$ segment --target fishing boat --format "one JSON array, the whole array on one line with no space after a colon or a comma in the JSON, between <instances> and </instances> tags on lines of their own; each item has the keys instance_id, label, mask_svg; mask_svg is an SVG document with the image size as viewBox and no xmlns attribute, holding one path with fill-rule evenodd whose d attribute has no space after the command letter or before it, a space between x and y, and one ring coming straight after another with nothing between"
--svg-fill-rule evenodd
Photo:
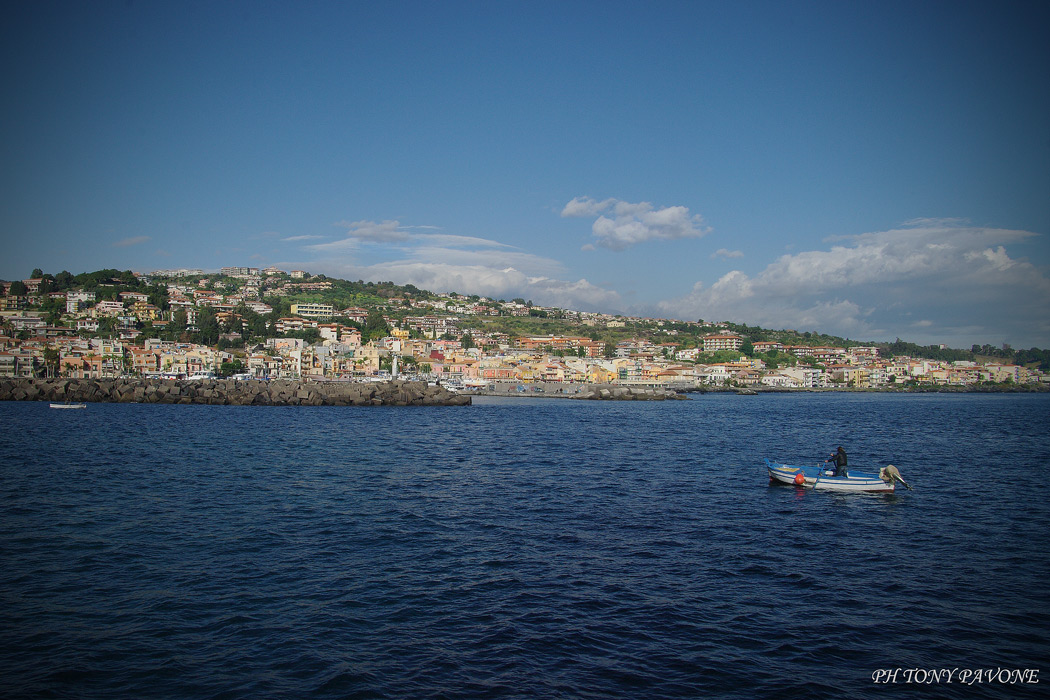
<instances>
[{"instance_id":1,"label":"fishing boat","mask_svg":"<svg viewBox=\"0 0 1050 700\"><path fill-rule=\"evenodd\" d=\"M58 402L50 402L50 408L63 409L82 409L86 408L86 403L70 403L66 402L62 403Z\"/></svg>"},{"instance_id":2,"label":"fishing boat","mask_svg":"<svg viewBox=\"0 0 1050 700\"><path fill-rule=\"evenodd\" d=\"M911 488L900 476L899 471L892 465L882 468L876 473L849 470L847 476L835 476L834 471L823 464L812 466L800 466L778 463L765 459L767 468L771 482L787 484L812 489L845 492L894 492L898 482Z\"/></svg>"}]
</instances>

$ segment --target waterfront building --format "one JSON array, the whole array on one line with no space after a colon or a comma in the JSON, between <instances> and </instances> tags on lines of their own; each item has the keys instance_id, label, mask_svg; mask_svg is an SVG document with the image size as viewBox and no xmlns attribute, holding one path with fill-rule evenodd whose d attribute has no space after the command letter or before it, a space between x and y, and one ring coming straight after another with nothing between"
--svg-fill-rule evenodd
<instances>
[{"instance_id":1,"label":"waterfront building","mask_svg":"<svg viewBox=\"0 0 1050 700\"><path fill-rule=\"evenodd\" d=\"M760 383L766 386L777 388L798 388L800 384L799 380L793 376L785 373L775 372L771 372L761 377Z\"/></svg>"},{"instance_id":2,"label":"waterfront building","mask_svg":"<svg viewBox=\"0 0 1050 700\"><path fill-rule=\"evenodd\" d=\"M1016 365L998 364L990 364L986 366L990 373L992 382L1012 382L1016 384L1027 382L1028 371L1021 367Z\"/></svg>"},{"instance_id":3,"label":"waterfront building","mask_svg":"<svg viewBox=\"0 0 1050 700\"><path fill-rule=\"evenodd\" d=\"M6 350L0 352L0 377L11 378L27 378L33 376L33 357L30 353L20 350Z\"/></svg>"},{"instance_id":4,"label":"waterfront building","mask_svg":"<svg viewBox=\"0 0 1050 700\"><path fill-rule=\"evenodd\" d=\"M799 366L778 369L777 373L794 379L799 387L808 388L817 388L826 386L827 382L827 375L823 370L800 364Z\"/></svg>"}]
</instances>

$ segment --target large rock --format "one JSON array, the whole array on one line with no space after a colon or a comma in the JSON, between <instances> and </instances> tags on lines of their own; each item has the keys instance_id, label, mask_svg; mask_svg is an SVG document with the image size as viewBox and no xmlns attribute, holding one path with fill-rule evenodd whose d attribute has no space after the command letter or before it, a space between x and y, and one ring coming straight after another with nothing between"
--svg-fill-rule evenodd
<instances>
[{"instance_id":1,"label":"large rock","mask_svg":"<svg viewBox=\"0 0 1050 700\"><path fill-rule=\"evenodd\" d=\"M619 385L596 385L582 390L571 398L582 400L593 400L650 401L684 399L685 397L672 390L659 388L637 387L630 387Z\"/></svg>"}]
</instances>

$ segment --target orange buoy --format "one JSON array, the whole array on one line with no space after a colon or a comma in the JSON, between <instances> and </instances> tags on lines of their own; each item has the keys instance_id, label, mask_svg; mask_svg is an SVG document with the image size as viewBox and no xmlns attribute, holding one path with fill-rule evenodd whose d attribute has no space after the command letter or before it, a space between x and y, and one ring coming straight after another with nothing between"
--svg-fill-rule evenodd
<instances>
[{"instance_id":1,"label":"orange buoy","mask_svg":"<svg viewBox=\"0 0 1050 700\"><path fill-rule=\"evenodd\" d=\"M799 471L801 472L797 472L794 478L794 484L801 486L805 484L805 478L803 472Z\"/></svg>"}]
</instances>

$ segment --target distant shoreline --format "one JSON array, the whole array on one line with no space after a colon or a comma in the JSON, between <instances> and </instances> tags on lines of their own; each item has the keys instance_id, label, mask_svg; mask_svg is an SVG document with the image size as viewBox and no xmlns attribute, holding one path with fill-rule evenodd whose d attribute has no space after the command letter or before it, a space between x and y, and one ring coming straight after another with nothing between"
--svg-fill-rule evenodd
<instances>
[{"instance_id":1,"label":"distant shoreline","mask_svg":"<svg viewBox=\"0 0 1050 700\"><path fill-rule=\"evenodd\" d=\"M769 394L832 393L907 394L948 393L972 393L981 394L1004 393L1050 393L1050 386L1036 385L954 386L873 388L837 387L818 387L792 388L757 386L751 387L702 387L683 389L638 386L630 387L613 384L602 385L557 383L553 382L524 384L510 382L464 391L465 395L476 396L527 398L584 398L580 393L598 388L612 388L629 389L637 392L648 389L666 393L673 392L680 395L713 393L720 394L754 395ZM525 386L525 391L518 391L517 386ZM542 387L540 391L535 390L536 386Z\"/></svg>"}]
</instances>

